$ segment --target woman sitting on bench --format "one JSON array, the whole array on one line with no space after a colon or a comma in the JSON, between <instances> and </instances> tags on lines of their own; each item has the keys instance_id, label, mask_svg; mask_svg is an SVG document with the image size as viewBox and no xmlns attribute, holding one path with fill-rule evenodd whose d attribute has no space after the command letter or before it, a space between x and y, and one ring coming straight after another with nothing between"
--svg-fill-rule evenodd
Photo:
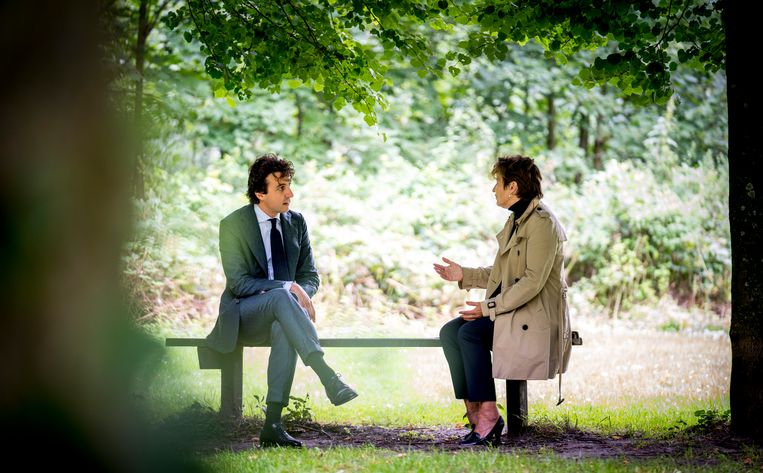
<instances>
[{"instance_id":1,"label":"woman sitting on bench","mask_svg":"<svg viewBox=\"0 0 763 473\"><path fill-rule=\"evenodd\" d=\"M498 158L492 169L496 204L510 211L506 225L497 235L499 249L492 267L467 268L443 257L445 265L434 264L435 271L444 280L457 281L461 289L484 288L489 296L485 301L466 301L470 308L459 312L460 316L445 324L440 331L440 338L450 370L456 398L463 399L472 429L459 443L464 446L500 445L504 422L497 409L494 378L522 380L533 379L549 379L566 371L571 346L565 282L563 278L563 243L567 236L556 218L540 200L542 196L540 171L531 158L516 155Z\"/></svg>"}]
</instances>

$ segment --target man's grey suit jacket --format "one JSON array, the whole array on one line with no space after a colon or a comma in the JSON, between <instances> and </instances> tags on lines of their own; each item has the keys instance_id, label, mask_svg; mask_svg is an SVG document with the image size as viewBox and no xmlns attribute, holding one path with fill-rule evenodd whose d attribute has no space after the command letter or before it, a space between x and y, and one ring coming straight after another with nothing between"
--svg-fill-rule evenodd
<instances>
[{"instance_id":1,"label":"man's grey suit jacket","mask_svg":"<svg viewBox=\"0 0 763 473\"><path fill-rule=\"evenodd\" d=\"M226 279L226 287L221 297L218 319L212 331L206 338L208 347L222 353L230 353L237 346L240 316L239 309L240 299L261 294L271 289L283 287L283 281L268 280L267 259L265 249L253 205L247 205L231 213L220 222L219 243L222 263ZM290 210L279 215L290 277L300 285L311 298L315 294L320 283L320 279L314 264L311 247L306 224L301 214Z\"/></svg>"}]
</instances>

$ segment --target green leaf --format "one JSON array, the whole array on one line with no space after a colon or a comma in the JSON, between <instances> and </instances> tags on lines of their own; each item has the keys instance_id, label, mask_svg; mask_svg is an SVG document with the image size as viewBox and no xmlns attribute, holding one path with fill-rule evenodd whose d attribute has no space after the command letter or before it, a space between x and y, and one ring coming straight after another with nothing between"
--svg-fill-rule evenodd
<instances>
[{"instance_id":1,"label":"green leaf","mask_svg":"<svg viewBox=\"0 0 763 473\"><path fill-rule=\"evenodd\" d=\"M292 89L294 89L298 88L302 85L302 81L298 79L291 79L287 81L287 85Z\"/></svg>"},{"instance_id":2,"label":"green leaf","mask_svg":"<svg viewBox=\"0 0 763 473\"><path fill-rule=\"evenodd\" d=\"M373 116L369 114L367 114L364 116L364 120L369 126L373 126L376 122L376 118Z\"/></svg>"},{"instance_id":3,"label":"green leaf","mask_svg":"<svg viewBox=\"0 0 763 473\"><path fill-rule=\"evenodd\" d=\"M183 36L186 42L190 43L192 40L193 39L191 34L189 31L185 31L187 32L184 32Z\"/></svg>"},{"instance_id":4,"label":"green leaf","mask_svg":"<svg viewBox=\"0 0 763 473\"><path fill-rule=\"evenodd\" d=\"M228 104L231 108L235 108L236 106L236 102L230 96L226 96L226 100Z\"/></svg>"},{"instance_id":5,"label":"green leaf","mask_svg":"<svg viewBox=\"0 0 763 473\"><path fill-rule=\"evenodd\" d=\"M346 100L345 98L340 96L341 97L337 97L333 104L333 108L338 111L342 109L346 104Z\"/></svg>"}]
</instances>

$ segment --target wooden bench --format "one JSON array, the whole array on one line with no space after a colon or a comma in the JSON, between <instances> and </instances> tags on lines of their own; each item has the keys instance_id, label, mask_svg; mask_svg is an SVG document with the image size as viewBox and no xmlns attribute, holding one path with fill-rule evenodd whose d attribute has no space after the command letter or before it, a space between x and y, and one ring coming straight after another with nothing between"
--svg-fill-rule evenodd
<instances>
[{"instance_id":1,"label":"wooden bench","mask_svg":"<svg viewBox=\"0 0 763 473\"><path fill-rule=\"evenodd\" d=\"M205 338L166 338L166 347L197 347L200 369L221 369L221 403L220 414L240 419L242 415L243 359L243 346L239 346L230 354L222 354L207 348ZM403 347L442 347L439 338L323 338L319 340L322 347L384 348ZM506 380L506 400L507 426L510 432L520 432L527 424L527 382L523 380ZM247 344L246 347L265 347L270 345L264 344ZM573 333L573 344L580 344L583 342Z\"/></svg>"}]
</instances>

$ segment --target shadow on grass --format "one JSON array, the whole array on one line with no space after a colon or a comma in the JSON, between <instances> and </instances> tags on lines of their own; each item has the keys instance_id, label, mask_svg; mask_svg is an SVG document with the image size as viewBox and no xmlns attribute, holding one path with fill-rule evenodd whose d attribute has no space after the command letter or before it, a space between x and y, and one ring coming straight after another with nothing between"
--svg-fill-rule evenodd
<instances>
[{"instance_id":1,"label":"shadow on grass","mask_svg":"<svg viewBox=\"0 0 763 473\"><path fill-rule=\"evenodd\" d=\"M504 433L498 452L552 454L571 459L598 459L619 458L635 460L669 457L693 465L713 465L720 457L758 465L761 459L760 446L747 439L738 437L730 433L727 419L720 418L689 427L682 425L658 433L634 431L619 433L603 433L547 422L534 422L521 433L512 435ZM391 428L378 426L343 424L322 424L311 421L285 422L287 430L310 448L354 447L367 446L396 451L463 452L457 443L467 432L464 428L430 427ZM258 438L263 419L248 417L236 420L222 418L210 408L195 404L167 419L158 426L164 434L175 438L177 444L203 455L224 451L242 451L259 447Z\"/></svg>"}]
</instances>

